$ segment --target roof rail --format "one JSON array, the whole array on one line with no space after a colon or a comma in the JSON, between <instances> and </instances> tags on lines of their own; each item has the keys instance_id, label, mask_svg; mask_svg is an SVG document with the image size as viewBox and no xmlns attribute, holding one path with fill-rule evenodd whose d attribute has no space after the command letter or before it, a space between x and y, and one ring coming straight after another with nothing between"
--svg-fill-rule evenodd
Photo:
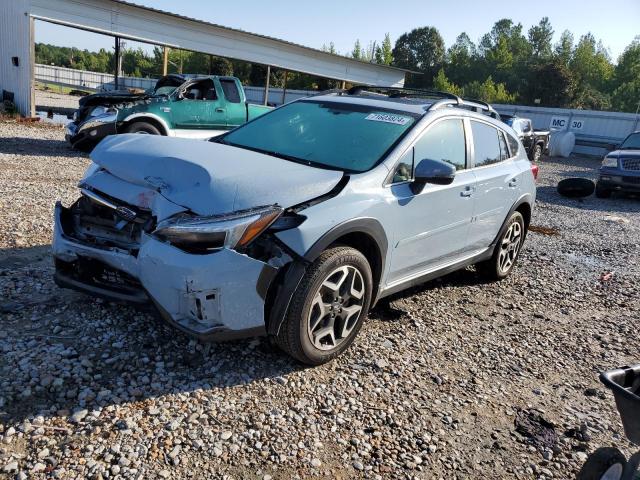
<instances>
[{"instance_id":1,"label":"roof rail","mask_svg":"<svg viewBox=\"0 0 640 480\"><path fill-rule=\"evenodd\" d=\"M442 98L430 105L427 111L431 111L450 106L462 108L467 108L477 112L484 111L490 116L496 119L500 120L500 115L489 103L474 99L464 99L452 93L436 90L419 89L403 87L388 87L366 86L357 85L346 90L342 89L334 89L318 92L317 95L322 95L332 93L337 93L341 95L357 95L366 92L386 95L390 98Z\"/></svg>"},{"instance_id":2,"label":"roof rail","mask_svg":"<svg viewBox=\"0 0 640 480\"><path fill-rule=\"evenodd\" d=\"M390 87L368 86L363 86L357 85L345 91L349 95L356 95L364 92L379 93L385 93L391 98L413 97L418 98L422 97L427 98L440 97L458 100L459 97L451 93L442 91L410 88L406 87Z\"/></svg>"},{"instance_id":3,"label":"roof rail","mask_svg":"<svg viewBox=\"0 0 640 480\"><path fill-rule=\"evenodd\" d=\"M448 99L438 101L429 107L428 111L436 110L444 107L451 106L471 109L476 112L485 111L493 118L500 120L500 114L489 104L479 100L458 98L458 101L452 101Z\"/></svg>"},{"instance_id":4,"label":"roof rail","mask_svg":"<svg viewBox=\"0 0 640 480\"><path fill-rule=\"evenodd\" d=\"M338 88L335 88L331 89L323 90L315 92L310 95L307 96L312 97L323 95L326 95L336 93L342 95L346 93L345 89Z\"/></svg>"}]
</instances>

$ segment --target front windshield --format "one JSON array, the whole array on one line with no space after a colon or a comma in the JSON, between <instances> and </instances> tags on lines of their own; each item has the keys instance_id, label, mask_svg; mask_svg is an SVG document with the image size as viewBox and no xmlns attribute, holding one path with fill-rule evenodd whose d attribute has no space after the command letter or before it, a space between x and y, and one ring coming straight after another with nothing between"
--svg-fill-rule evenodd
<instances>
[{"instance_id":1,"label":"front windshield","mask_svg":"<svg viewBox=\"0 0 640 480\"><path fill-rule=\"evenodd\" d=\"M269 154L310 165L353 172L362 172L373 168L416 122L419 116L410 113L361 105L318 100L303 100L286 105L226 134L219 142Z\"/></svg>"},{"instance_id":2,"label":"front windshield","mask_svg":"<svg viewBox=\"0 0 640 480\"><path fill-rule=\"evenodd\" d=\"M620 149L640 149L640 133L633 133L628 136L622 144L621 143Z\"/></svg>"},{"instance_id":3,"label":"front windshield","mask_svg":"<svg viewBox=\"0 0 640 480\"><path fill-rule=\"evenodd\" d=\"M153 93L153 95L159 96L164 95L169 95L176 90L177 87L173 86L163 86L161 87L156 89Z\"/></svg>"}]
</instances>

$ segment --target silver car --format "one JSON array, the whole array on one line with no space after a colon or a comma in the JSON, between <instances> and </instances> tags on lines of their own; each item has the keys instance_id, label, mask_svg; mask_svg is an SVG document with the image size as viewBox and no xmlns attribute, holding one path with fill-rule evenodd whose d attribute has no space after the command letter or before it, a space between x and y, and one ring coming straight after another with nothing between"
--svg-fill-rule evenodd
<instances>
[{"instance_id":1,"label":"silver car","mask_svg":"<svg viewBox=\"0 0 640 480\"><path fill-rule=\"evenodd\" d=\"M91 154L93 162L80 183L81 197L69 207L56 204L53 250L58 285L118 300L154 304L168 323L204 341L265 334L273 336L282 349L306 364L322 364L346 350L364 323L369 309L383 297L474 263L492 279L502 279L512 271L524 242L535 199L535 170L515 134L488 105L437 92L370 90L359 88L302 99L283 106L209 142L134 134L106 137Z\"/></svg>"}]
</instances>

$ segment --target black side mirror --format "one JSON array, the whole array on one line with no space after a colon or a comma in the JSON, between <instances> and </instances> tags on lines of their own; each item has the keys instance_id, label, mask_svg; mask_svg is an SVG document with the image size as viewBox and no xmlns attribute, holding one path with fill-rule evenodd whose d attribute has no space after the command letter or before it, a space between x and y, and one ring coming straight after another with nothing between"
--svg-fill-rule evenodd
<instances>
[{"instance_id":1,"label":"black side mirror","mask_svg":"<svg viewBox=\"0 0 640 480\"><path fill-rule=\"evenodd\" d=\"M455 177L456 169L452 164L440 160L424 159L420 161L415 169L414 176L414 180L411 186L414 193L419 193L424 187L426 183L430 183L440 185L448 185L452 183Z\"/></svg>"}]
</instances>

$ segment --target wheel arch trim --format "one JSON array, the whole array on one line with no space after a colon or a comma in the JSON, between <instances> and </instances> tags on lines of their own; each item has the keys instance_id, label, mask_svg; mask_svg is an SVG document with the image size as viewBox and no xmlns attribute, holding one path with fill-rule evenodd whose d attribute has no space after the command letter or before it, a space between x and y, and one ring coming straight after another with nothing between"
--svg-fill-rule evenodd
<instances>
[{"instance_id":1,"label":"wheel arch trim","mask_svg":"<svg viewBox=\"0 0 640 480\"><path fill-rule=\"evenodd\" d=\"M143 113L135 113L128 116L123 119L122 123L126 124L135 121L141 120L150 119L160 124L160 125L164 131L164 135L170 135L171 130L168 125L166 121L159 116L152 113L145 112Z\"/></svg>"},{"instance_id":2,"label":"wheel arch trim","mask_svg":"<svg viewBox=\"0 0 640 480\"><path fill-rule=\"evenodd\" d=\"M335 226L320 237L305 253L300 259L294 261L288 266L284 280L273 300L268 317L267 332L271 335L277 335L287 313L291 299L302 279L309 264L316 260L324 250L341 238L349 234L363 234L369 236L377 246L380 261L378 278L374 278L376 287L372 295L371 306L375 305L380 293L380 287L385 272L388 244L387 236L384 229L378 220L368 217L362 217L348 220Z\"/></svg>"},{"instance_id":3,"label":"wheel arch trim","mask_svg":"<svg viewBox=\"0 0 640 480\"><path fill-rule=\"evenodd\" d=\"M524 205L528 207L531 215L533 212L533 196L529 193L524 194L514 203L506 216L500 229L490 246L491 250L495 249L498 241L504 233L506 229L508 221L514 212ZM528 229L528 223L525 230L525 239Z\"/></svg>"}]
</instances>

